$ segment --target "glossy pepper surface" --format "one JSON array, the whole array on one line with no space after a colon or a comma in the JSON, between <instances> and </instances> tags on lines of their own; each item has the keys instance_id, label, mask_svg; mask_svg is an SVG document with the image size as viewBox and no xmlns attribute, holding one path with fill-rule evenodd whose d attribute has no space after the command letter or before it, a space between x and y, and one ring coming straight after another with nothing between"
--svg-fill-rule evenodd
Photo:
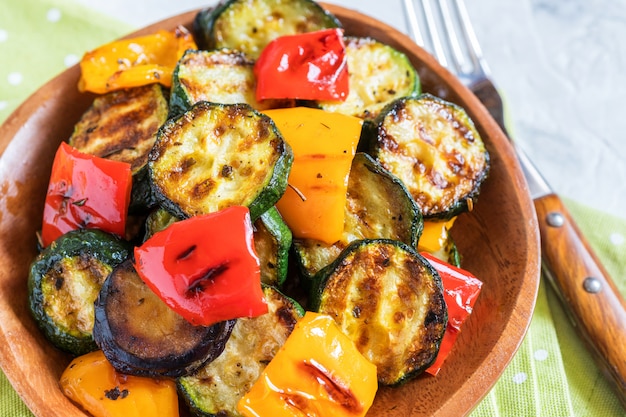
<instances>
[{"instance_id":1,"label":"glossy pepper surface","mask_svg":"<svg viewBox=\"0 0 626 417\"><path fill-rule=\"evenodd\" d=\"M352 341L344 335L330 316L308 312L297 324L287 340L250 390L238 403L238 411L247 417L296 417L309 416L357 417L365 415L373 402L378 387L376 367L361 355Z\"/></svg>"},{"instance_id":2,"label":"glossy pepper surface","mask_svg":"<svg viewBox=\"0 0 626 417\"><path fill-rule=\"evenodd\" d=\"M184 27L180 26L172 31L160 30L153 34L116 41L103 45L85 54L80 62L81 74L78 87L80 91L87 91L101 94L115 90L157 83L170 87L174 69L178 61L187 49L198 49L191 34Z\"/></svg>"},{"instance_id":3,"label":"glossy pepper surface","mask_svg":"<svg viewBox=\"0 0 626 417\"><path fill-rule=\"evenodd\" d=\"M349 90L349 78L345 48L343 37L343 30L334 28L300 34L278 37L268 44L261 53L255 64L254 72L257 79L256 96L257 100L272 99L286 99L323 100L343 101L347 98Z\"/></svg>"},{"instance_id":4,"label":"glossy pepper surface","mask_svg":"<svg viewBox=\"0 0 626 417\"><path fill-rule=\"evenodd\" d=\"M442 261L426 252L420 253L426 258L437 271L441 277L444 290L444 298L448 311L448 322L444 336L441 343L439 351L435 362L425 371L435 376L440 370L442 365L452 349L455 342L461 330L462 325L472 312L474 306L482 288L482 282L468 271L461 269Z\"/></svg>"},{"instance_id":5,"label":"glossy pepper surface","mask_svg":"<svg viewBox=\"0 0 626 417\"><path fill-rule=\"evenodd\" d=\"M106 359L102 351L98 350L76 358L70 363L61 376L60 383L63 393L73 401L95 417L179 417L178 397L174 380L158 379L125 375L117 372Z\"/></svg>"},{"instance_id":6,"label":"glossy pepper surface","mask_svg":"<svg viewBox=\"0 0 626 417\"><path fill-rule=\"evenodd\" d=\"M452 227L457 217L455 217L447 221L424 221L423 230L418 243L418 250L431 253L435 253L443 249L448 241L449 237L449 231Z\"/></svg>"},{"instance_id":7,"label":"glossy pepper surface","mask_svg":"<svg viewBox=\"0 0 626 417\"><path fill-rule=\"evenodd\" d=\"M361 131L363 121L358 118L311 108L297 107L284 109L268 110L264 112L272 119L293 151L294 158L288 180L289 186L276 206L296 238L312 238L331 244L338 240L343 232L349 172Z\"/></svg>"},{"instance_id":8,"label":"glossy pepper surface","mask_svg":"<svg viewBox=\"0 0 626 417\"><path fill-rule=\"evenodd\" d=\"M254 248L253 229L248 208L241 206L233 206L214 213L192 217L172 224L165 229L156 233L140 246L135 248L135 267L140 277L168 306L194 325L208 326L221 321L242 317L254 317L268 312L261 285L260 264Z\"/></svg>"},{"instance_id":9,"label":"glossy pepper surface","mask_svg":"<svg viewBox=\"0 0 626 417\"><path fill-rule=\"evenodd\" d=\"M58 149L54 159L45 201L41 236L43 246L48 246L51 242L70 230L86 228L98 229L124 237L126 228L127 212L130 201L132 182L131 166L127 163L105 159L82 153L63 141Z\"/></svg>"}]
</instances>

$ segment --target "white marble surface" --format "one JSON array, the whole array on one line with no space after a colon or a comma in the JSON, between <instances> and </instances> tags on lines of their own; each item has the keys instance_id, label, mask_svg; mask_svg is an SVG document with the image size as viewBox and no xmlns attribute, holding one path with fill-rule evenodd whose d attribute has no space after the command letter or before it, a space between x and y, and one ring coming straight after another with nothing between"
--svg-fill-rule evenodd
<instances>
[{"instance_id":1,"label":"white marble surface","mask_svg":"<svg viewBox=\"0 0 626 417\"><path fill-rule=\"evenodd\" d=\"M539 168L552 187L561 195L622 218L626 219L626 113L626 5L625 0L465 0L496 84L505 93L514 137ZM78 0L89 6L139 27L182 12L214 4L215 0ZM337 4L367 13L403 31L408 31L401 0L332 0Z\"/></svg>"}]
</instances>

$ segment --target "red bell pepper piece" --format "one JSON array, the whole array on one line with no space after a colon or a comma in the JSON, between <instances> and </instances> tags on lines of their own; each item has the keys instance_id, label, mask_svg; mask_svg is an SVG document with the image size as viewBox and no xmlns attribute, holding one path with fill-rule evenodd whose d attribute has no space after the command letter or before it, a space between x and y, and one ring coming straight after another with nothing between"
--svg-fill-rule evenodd
<instances>
[{"instance_id":1,"label":"red bell pepper piece","mask_svg":"<svg viewBox=\"0 0 626 417\"><path fill-rule=\"evenodd\" d=\"M448 323L440 348L436 361L425 371L435 376L440 370L443 363L451 350L464 322L470 315L481 289L483 283L468 271L461 269L442 261L426 252L420 252L431 264L438 272L442 280L444 291L444 298L448 311Z\"/></svg>"},{"instance_id":2,"label":"red bell pepper piece","mask_svg":"<svg viewBox=\"0 0 626 417\"><path fill-rule=\"evenodd\" d=\"M254 67L254 72L257 78L256 96L257 100L290 98L294 99L343 101L347 98L349 90L349 77L342 29L326 29L318 31L280 37L275 39L264 48Z\"/></svg>"},{"instance_id":3,"label":"red bell pepper piece","mask_svg":"<svg viewBox=\"0 0 626 417\"><path fill-rule=\"evenodd\" d=\"M135 267L140 277L167 305L192 324L207 326L225 320L243 317L254 317L267 313L268 307L262 292L259 260L254 249L253 230L248 207L233 206L214 213L192 217L172 224L165 229L156 233L139 247L135 248Z\"/></svg>"},{"instance_id":4,"label":"red bell pepper piece","mask_svg":"<svg viewBox=\"0 0 626 417\"><path fill-rule=\"evenodd\" d=\"M47 246L57 238L69 231L82 228L91 228L100 229L123 237L125 233L128 207L130 202L132 179L130 164L101 158L80 152L63 141L58 149L54 160L45 202L41 236L43 246Z\"/></svg>"}]
</instances>

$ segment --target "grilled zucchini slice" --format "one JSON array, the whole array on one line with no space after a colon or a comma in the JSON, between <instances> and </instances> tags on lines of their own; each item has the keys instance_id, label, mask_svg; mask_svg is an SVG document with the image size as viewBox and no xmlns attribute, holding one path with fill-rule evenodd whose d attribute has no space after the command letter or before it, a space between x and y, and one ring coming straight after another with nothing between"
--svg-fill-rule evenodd
<instances>
[{"instance_id":1,"label":"grilled zucchini slice","mask_svg":"<svg viewBox=\"0 0 626 417\"><path fill-rule=\"evenodd\" d=\"M254 241L255 249L260 261L261 281L266 284L280 287L286 280L288 273L288 265L289 253L293 239L291 231L276 208L272 207L258 218L254 224Z\"/></svg>"},{"instance_id":2,"label":"grilled zucchini slice","mask_svg":"<svg viewBox=\"0 0 626 417\"><path fill-rule=\"evenodd\" d=\"M133 176L130 212L140 212L154 205L147 179L145 168L150 150L155 143L157 131L168 118L168 99L160 85L153 84L145 86L116 91L97 97L75 126L74 131L68 141L70 145L82 152L104 158L130 163Z\"/></svg>"},{"instance_id":3,"label":"grilled zucchini slice","mask_svg":"<svg viewBox=\"0 0 626 417\"><path fill-rule=\"evenodd\" d=\"M135 271L132 261L128 260L117 266L105 282L95 304L94 340L115 369L124 374L157 377L177 377L191 373L220 355L233 328L236 320L229 320L205 327L192 325L166 305L144 282Z\"/></svg>"},{"instance_id":4,"label":"grilled zucchini slice","mask_svg":"<svg viewBox=\"0 0 626 417\"><path fill-rule=\"evenodd\" d=\"M93 229L82 229L69 232L60 237L39 254L30 267L28 282L30 311L44 334L56 347L76 355L81 355L97 349L93 337L94 315L94 303L106 278L115 267L126 259L130 253L130 245L108 233Z\"/></svg>"},{"instance_id":5,"label":"grilled zucchini slice","mask_svg":"<svg viewBox=\"0 0 626 417\"><path fill-rule=\"evenodd\" d=\"M185 112L194 104L200 101L207 101L227 104L246 103L258 110L264 110L277 107L286 107L290 102L278 100L266 100L259 102L255 99L256 81L253 70L254 62L242 52L228 49L207 51L188 50L179 61L174 71L172 81L172 91L170 97L170 111L172 115L177 115Z\"/></svg>"},{"instance_id":6,"label":"grilled zucchini slice","mask_svg":"<svg viewBox=\"0 0 626 417\"><path fill-rule=\"evenodd\" d=\"M417 97L408 97L399 99L390 104L379 116L374 123L364 130L365 141L369 142L369 151L387 169L402 180L421 209L425 219L448 220L461 213L470 210L478 196L482 184L489 172L489 154L476 128L463 108L429 94L424 94Z\"/></svg>"},{"instance_id":7,"label":"grilled zucchini slice","mask_svg":"<svg viewBox=\"0 0 626 417\"><path fill-rule=\"evenodd\" d=\"M175 222L181 220L170 213L166 210L160 207L158 207L148 214L145 220L144 225L144 232L143 241L147 240L153 235L157 232L163 230L170 225Z\"/></svg>"},{"instance_id":8,"label":"grilled zucchini slice","mask_svg":"<svg viewBox=\"0 0 626 417\"><path fill-rule=\"evenodd\" d=\"M336 261L320 273L311 296L311 308L321 313L331 315L344 333L354 341L359 351L377 367L379 383L383 385L398 385L412 379L432 364L436 357L447 325L447 311L443 296L441 278L433 267L411 247L400 242L385 239L355 241L345 249Z\"/></svg>"},{"instance_id":9,"label":"grilled zucchini slice","mask_svg":"<svg viewBox=\"0 0 626 417\"><path fill-rule=\"evenodd\" d=\"M238 319L224 350L218 358L192 375L178 378L179 391L194 415L224 417L241 415L235 410L239 400L250 388L287 338L292 331L297 321L304 315L304 311L299 304L271 286L264 286L263 290L269 309L268 313L258 317Z\"/></svg>"},{"instance_id":10,"label":"grilled zucchini slice","mask_svg":"<svg viewBox=\"0 0 626 417\"><path fill-rule=\"evenodd\" d=\"M256 111L246 104L217 104L203 101L195 104L191 109L178 117L170 119L158 132L156 142L149 156L150 179L153 191L161 206L176 216L182 218L214 212L233 205L248 206L253 221L275 204L285 191L294 154L270 118Z\"/></svg>"},{"instance_id":11,"label":"grilled zucchini slice","mask_svg":"<svg viewBox=\"0 0 626 417\"><path fill-rule=\"evenodd\" d=\"M321 108L330 112L336 112L366 119L374 119L386 105L399 98L419 94L421 90L420 78L417 72L406 55L390 46L370 38L346 36L345 41L346 53L349 72L349 93L347 99L342 102L336 101L318 102Z\"/></svg>"},{"instance_id":12,"label":"grilled zucchini slice","mask_svg":"<svg viewBox=\"0 0 626 417\"><path fill-rule=\"evenodd\" d=\"M348 244L355 240L365 239L386 238L401 241L413 247L417 244L423 225L421 212L400 180L392 175L370 156L364 153L358 152L352 162L348 183L343 236L340 240L331 245L312 239L294 239L293 250L300 272L305 278L305 282L334 260Z\"/></svg>"},{"instance_id":13,"label":"grilled zucchini slice","mask_svg":"<svg viewBox=\"0 0 626 417\"><path fill-rule=\"evenodd\" d=\"M271 41L280 36L309 32L329 28L336 28L341 27L339 20L314 1L310 0L226 0L215 7L201 10L194 19L193 28L194 35L200 47L208 50L226 48L238 49L254 59L258 58L263 48Z\"/></svg>"}]
</instances>

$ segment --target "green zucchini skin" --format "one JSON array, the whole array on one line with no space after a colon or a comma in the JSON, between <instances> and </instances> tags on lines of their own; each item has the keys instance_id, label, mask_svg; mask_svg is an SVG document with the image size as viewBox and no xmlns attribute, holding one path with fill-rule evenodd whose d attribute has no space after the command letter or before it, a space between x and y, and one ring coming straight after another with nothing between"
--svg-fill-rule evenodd
<instances>
[{"instance_id":1,"label":"green zucchini skin","mask_svg":"<svg viewBox=\"0 0 626 417\"><path fill-rule=\"evenodd\" d=\"M177 377L191 373L221 354L233 328L236 320L228 320L209 326L193 326L168 306L144 283L135 270L131 260L127 260L116 267L109 276L102 287L95 304L94 340L114 368L123 374L153 377Z\"/></svg>"},{"instance_id":2,"label":"green zucchini skin","mask_svg":"<svg viewBox=\"0 0 626 417\"><path fill-rule=\"evenodd\" d=\"M418 73L406 55L390 46L370 38L345 36L345 43L349 74L349 82L350 90L347 98L344 102L331 101L317 103L321 108L330 112L336 112L369 120L375 119L385 106L393 101L402 97L418 95L421 91L421 83Z\"/></svg>"},{"instance_id":3,"label":"green zucchini skin","mask_svg":"<svg viewBox=\"0 0 626 417\"><path fill-rule=\"evenodd\" d=\"M288 270L289 254L293 239L292 233L275 207L272 207L262 214L254 223L254 237L255 249L260 260L261 274L261 281L266 284L275 286L280 288L287 278Z\"/></svg>"},{"instance_id":4,"label":"green zucchini skin","mask_svg":"<svg viewBox=\"0 0 626 417\"><path fill-rule=\"evenodd\" d=\"M292 252L299 271L305 282L334 260L353 240L383 238L398 240L415 247L423 230L423 218L420 210L401 181L382 167L377 161L365 153L357 152L352 162L347 191L347 201L345 211L344 231L341 238L337 242L330 244L311 239L294 239Z\"/></svg>"},{"instance_id":5,"label":"green zucchini skin","mask_svg":"<svg viewBox=\"0 0 626 417\"><path fill-rule=\"evenodd\" d=\"M258 58L263 48L271 41L280 36L309 32L329 28L340 28L341 24L337 18L312 0L226 0L214 7L201 10L195 17L192 30L200 48L208 50L226 48L238 49L254 59Z\"/></svg>"},{"instance_id":6,"label":"green zucchini skin","mask_svg":"<svg viewBox=\"0 0 626 417\"><path fill-rule=\"evenodd\" d=\"M105 279L114 268L130 256L130 245L116 237L103 231L92 229L83 229L69 232L59 238L40 253L31 265L28 278L29 308L39 327L51 343L58 348L76 355L84 354L97 349L93 336L94 316L94 303Z\"/></svg>"},{"instance_id":7,"label":"green zucchini skin","mask_svg":"<svg viewBox=\"0 0 626 417\"><path fill-rule=\"evenodd\" d=\"M258 112L246 104L221 104L201 101L195 104L190 110L179 116L168 120L158 132L156 142L150 153L148 165L153 193L161 206L179 218L186 218L196 215L210 213L234 205L248 206L253 221L275 204L286 190L288 177L293 159L293 152L270 118Z\"/></svg>"},{"instance_id":8,"label":"green zucchini skin","mask_svg":"<svg viewBox=\"0 0 626 417\"><path fill-rule=\"evenodd\" d=\"M144 225L144 232L143 241L147 240L153 235L157 232L161 231L173 223L180 220L180 219L173 215L165 209L158 207L149 213L145 220Z\"/></svg>"},{"instance_id":9,"label":"green zucchini skin","mask_svg":"<svg viewBox=\"0 0 626 417\"><path fill-rule=\"evenodd\" d=\"M440 276L430 263L409 246L401 242L386 239L356 240L344 250L339 258L318 275L311 294L311 309L332 316L339 326L355 343L360 352L377 367L379 384L393 386L402 384L414 378L432 364L436 357L447 325L447 313Z\"/></svg>"},{"instance_id":10,"label":"green zucchini skin","mask_svg":"<svg viewBox=\"0 0 626 417\"><path fill-rule=\"evenodd\" d=\"M190 109L192 105L200 101L207 101L226 104L246 103L258 110L287 106L291 103L283 100L264 100L260 103L256 99L256 79L253 72L254 61L238 50L224 49L207 51L203 50L188 50L180 59L173 73L170 100L170 116L179 115Z\"/></svg>"},{"instance_id":11,"label":"green zucchini skin","mask_svg":"<svg viewBox=\"0 0 626 417\"><path fill-rule=\"evenodd\" d=\"M82 152L100 157L130 163L133 181L129 211L133 213L145 212L154 206L155 201L151 194L146 172L146 165L148 161L148 155L155 142L158 129L167 120L169 111L168 98L163 88L158 83L146 86L138 87L115 91L96 97L93 103L76 124L73 133L68 141L70 145Z\"/></svg>"},{"instance_id":12,"label":"green zucchini skin","mask_svg":"<svg viewBox=\"0 0 626 417\"><path fill-rule=\"evenodd\" d=\"M372 124L364 127L363 139L369 152L389 171L401 179L421 209L425 219L448 220L464 212L471 210L478 197L481 185L488 176L490 165L490 156L476 128L464 109L455 104L429 94L423 94L419 96L401 98L388 105Z\"/></svg>"},{"instance_id":13,"label":"green zucchini skin","mask_svg":"<svg viewBox=\"0 0 626 417\"><path fill-rule=\"evenodd\" d=\"M263 289L269 308L269 312L259 317L238 319L224 350L219 357L192 375L178 378L177 383L179 392L194 416L217 417L241 416L236 410L237 402L250 388L287 338L292 331L297 321L304 315L304 311L298 303L271 286L264 285Z\"/></svg>"}]
</instances>

